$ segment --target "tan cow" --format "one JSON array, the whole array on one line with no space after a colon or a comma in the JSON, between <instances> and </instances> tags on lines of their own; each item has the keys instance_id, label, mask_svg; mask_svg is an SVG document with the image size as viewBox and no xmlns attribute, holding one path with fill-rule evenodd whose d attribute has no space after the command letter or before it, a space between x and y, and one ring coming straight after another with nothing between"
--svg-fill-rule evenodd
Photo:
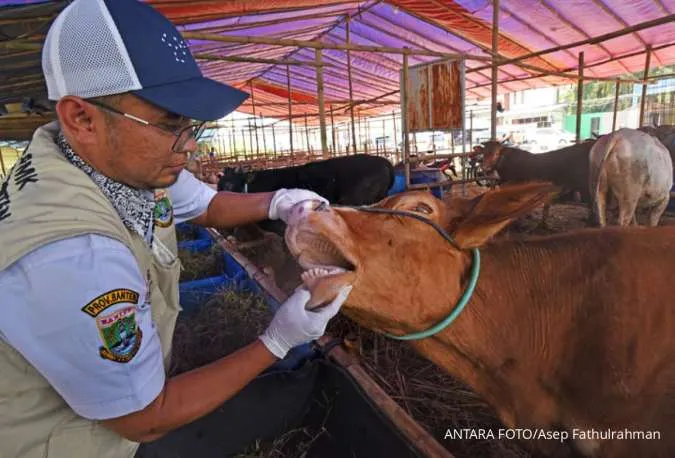
<instances>
[{"instance_id":1,"label":"tan cow","mask_svg":"<svg viewBox=\"0 0 675 458\"><path fill-rule=\"evenodd\" d=\"M600 138L591 149L589 159L589 190L594 199L594 209L600 226L606 226L606 209L611 196L615 198L619 210L618 225L626 226L636 221L636 211L643 208L648 214L648 225L656 226L670 199L670 191L673 185L673 164L668 150L657 138L638 130L624 128Z\"/></svg>"},{"instance_id":2,"label":"tan cow","mask_svg":"<svg viewBox=\"0 0 675 458\"><path fill-rule=\"evenodd\" d=\"M305 270L303 279L312 292L312 303L323 304L345 283L354 287L342 311L361 325L376 331L399 335L428 329L451 314L467 285L472 264L472 248L480 249L480 271L473 296L454 322L433 336L410 342L421 354L471 387L493 407L506 427L560 429L572 435L564 444L554 440L526 441L546 454L593 457L672 457L675 449L675 321L672 278L675 271L675 229L667 227L594 228L522 241L489 242L491 238L511 221L550 199L554 190L550 184L534 183L502 187L471 200L455 200L447 205L426 192L412 192L386 198L372 208L405 211L429 219L455 236L457 248L443 238L433 227L409 216L368 213L349 208L333 208L313 202L298 203L293 209L286 236L288 246ZM660 434L660 440L619 440L616 434L629 432ZM592 435L609 430L615 439L603 440Z\"/></svg>"}]
</instances>

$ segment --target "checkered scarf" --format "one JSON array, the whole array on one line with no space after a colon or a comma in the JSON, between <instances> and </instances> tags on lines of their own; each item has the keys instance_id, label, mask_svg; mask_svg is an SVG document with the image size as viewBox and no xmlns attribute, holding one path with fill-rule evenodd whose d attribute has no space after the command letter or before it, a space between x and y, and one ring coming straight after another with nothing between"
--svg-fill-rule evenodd
<instances>
[{"instance_id":1,"label":"checkered scarf","mask_svg":"<svg viewBox=\"0 0 675 458\"><path fill-rule=\"evenodd\" d=\"M86 173L94 182L111 203L128 229L137 233L145 239L154 221L154 209L155 205L154 196L141 190L135 189L105 176L94 169L83 160L70 146L62 132L58 133L57 144L64 155L71 163Z\"/></svg>"}]
</instances>

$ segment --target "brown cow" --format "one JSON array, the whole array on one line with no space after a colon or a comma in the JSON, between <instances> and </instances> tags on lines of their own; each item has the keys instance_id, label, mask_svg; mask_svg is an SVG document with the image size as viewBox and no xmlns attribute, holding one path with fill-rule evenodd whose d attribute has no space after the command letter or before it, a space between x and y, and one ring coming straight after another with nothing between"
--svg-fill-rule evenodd
<instances>
[{"instance_id":1,"label":"brown cow","mask_svg":"<svg viewBox=\"0 0 675 458\"><path fill-rule=\"evenodd\" d=\"M424 356L470 386L493 407L506 427L556 429L568 432L571 438L563 444L556 440L527 441L541 452L566 456L609 457L671 457L675 448L675 435L670 433L675 421L675 317L672 288L675 265L675 229L666 227L596 228L520 241L487 242L511 221L552 197L552 185L532 183L493 190L471 201L455 200L446 204L425 192L410 192L385 199L372 207L407 211L433 221L454 235L458 248L447 242L433 227L407 216L368 213L348 208L332 208L313 202L300 203L294 207L286 235L287 245L306 271L302 278L312 292L313 304L325 303L345 283L354 287L342 311L365 328L397 335L428 329L450 314L466 287L472 263L471 249L480 248L481 268L474 294L454 322L435 335L410 343ZM660 435L660 440L620 440L616 433L628 430ZM606 439L581 435L587 433L615 434Z\"/></svg>"}]
</instances>

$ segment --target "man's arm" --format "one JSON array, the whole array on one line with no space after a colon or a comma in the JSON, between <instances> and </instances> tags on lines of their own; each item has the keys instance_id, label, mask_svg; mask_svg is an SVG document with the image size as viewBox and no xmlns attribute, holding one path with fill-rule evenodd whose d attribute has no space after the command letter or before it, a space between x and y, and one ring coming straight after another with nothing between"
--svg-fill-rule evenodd
<instances>
[{"instance_id":1,"label":"man's arm","mask_svg":"<svg viewBox=\"0 0 675 458\"><path fill-rule=\"evenodd\" d=\"M214 195L210 202L206 211L190 221L194 223L208 227L221 227L225 228L258 222L267 219L270 202L274 193L273 192L261 193L243 194L221 191Z\"/></svg>"},{"instance_id":2,"label":"man's arm","mask_svg":"<svg viewBox=\"0 0 675 458\"><path fill-rule=\"evenodd\" d=\"M299 201L309 199L328 202L325 198L311 191L303 189L281 189L276 192L269 192L245 194L228 192L216 192L204 183L198 180L187 171L183 171L174 185L169 188L174 206L176 222L190 221L201 226L226 228L258 222L267 219L279 219L284 220L293 204Z\"/></svg>"},{"instance_id":3,"label":"man's arm","mask_svg":"<svg viewBox=\"0 0 675 458\"><path fill-rule=\"evenodd\" d=\"M103 425L113 430L125 438L137 442L146 442L155 440L170 431L195 420L213 411L237 393L260 373L276 361L276 358L259 339L255 342L229 355L210 364L179 375L168 380L158 397L143 410L121 417L102 421Z\"/></svg>"}]
</instances>

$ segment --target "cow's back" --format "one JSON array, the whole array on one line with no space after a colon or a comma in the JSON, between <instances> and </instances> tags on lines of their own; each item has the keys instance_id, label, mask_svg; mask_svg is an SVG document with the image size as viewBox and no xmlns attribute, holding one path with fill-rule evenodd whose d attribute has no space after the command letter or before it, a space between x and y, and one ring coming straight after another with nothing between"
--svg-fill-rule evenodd
<instances>
[{"instance_id":1,"label":"cow's back","mask_svg":"<svg viewBox=\"0 0 675 458\"><path fill-rule=\"evenodd\" d=\"M394 178L394 168L390 161L380 157L362 154L358 155L334 158L323 162L324 169L319 172L327 178L334 181L336 194L334 203L345 205L368 205L383 199L393 184Z\"/></svg>"},{"instance_id":2,"label":"cow's back","mask_svg":"<svg viewBox=\"0 0 675 458\"><path fill-rule=\"evenodd\" d=\"M624 128L603 137L595 143L590 154L590 191L596 193L600 180L605 180L609 188L616 194L634 196L644 205L648 206L657 203L668 196L673 183L672 162L669 152L658 139L646 133L637 130Z\"/></svg>"},{"instance_id":3,"label":"cow's back","mask_svg":"<svg viewBox=\"0 0 675 458\"><path fill-rule=\"evenodd\" d=\"M589 141L581 144L571 146L541 154L534 154L515 148L504 148L503 155L497 170L503 182L550 181L570 191L579 191L584 201L589 202L588 187L588 175L589 153L592 145Z\"/></svg>"}]
</instances>

